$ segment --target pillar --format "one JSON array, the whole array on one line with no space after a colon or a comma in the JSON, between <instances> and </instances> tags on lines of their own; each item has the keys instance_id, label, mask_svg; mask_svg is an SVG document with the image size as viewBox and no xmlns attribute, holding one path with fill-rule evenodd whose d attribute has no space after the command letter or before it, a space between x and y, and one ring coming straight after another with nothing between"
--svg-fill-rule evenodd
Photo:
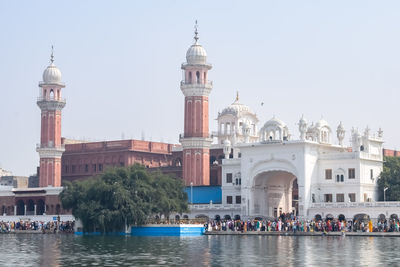
<instances>
[{"instance_id":1,"label":"pillar","mask_svg":"<svg viewBox=\"0 0 400 267\"><path fill-rule=\"evenodd\" d=\"M38 205L34 204L34 215L37 215L37 206Z\"/></svg>"},{"instance_id":2,"label":"pillar","mask_svg":"<svg viewBox=\"0 0 400 267\"><path fill-rule=\"evenodd\" d=\"M24 204L24 214L22 215L26 215L27 206Z\"/></svg>"},{"instance_id":3,"label":"pillar","mask_svg":"<svg viewBox=\"0 0 400 267\"><path fill-rule=\"evenodd\" d=\"M14 205L14 216L18 215L17 214L17 207L18 206Z\"/></svg>"}]
</instances>

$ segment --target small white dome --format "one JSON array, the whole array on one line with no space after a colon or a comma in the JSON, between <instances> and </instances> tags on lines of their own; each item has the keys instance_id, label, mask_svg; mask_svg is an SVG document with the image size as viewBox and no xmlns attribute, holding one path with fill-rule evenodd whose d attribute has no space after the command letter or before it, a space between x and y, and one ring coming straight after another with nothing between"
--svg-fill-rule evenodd
<instances>
[{"instance_id":1,"label":"small white dome","mask_svg":"<svg viewBox=\"0 0 400 267\"><path fill-rule=\"evenodd\" d=\"M61 79L62 77L61 72L52 62L45 70L43 73L43 81L44 83L55 84L61 83Z\"/></svg>"},{"instance_id":2,"label":"small white dome","mask_svg":"<svg viewBox=\"0 0 400 267\"><path fill-rule=\"evenodd\" d=\"M264 128L267 128L269 126L279 126L283 128L287 126L286 125L282 120L278 119L274 116L273 118L268 121L264 124Z\"/></svg>"},{"instance_id":3,"label":"small white dome","mask_svg":"<svg viewBox=\"0 0 400 267\"><path fill-rule=\"evenodd\" d=\"M254 114L249 107L243 104L239 103L239 102L237 98L234 103L223 109L220 115L228 114L229 113L234 115L237 116L242 113L249 113Z\"/></svg>"},{"instance_id":4,"label":"small white dome","mask_svg":"<svg viewBox=\"0 0 400 267\"><path fill-rule=\"evenodd\" d=\"M201 45L196 42L196 43L191 46L188 50L186 54L186 59L188 64L206 64L207 56L207 54L205 50Z\"/></svg>"},{"instance_id":5,"label":"small white dome","mask_svg":"<svg viewBox=\"0 0 400 267\"><path fill-rule=\"evenodd\" d=\"M329 128L329 125L327 121L323 119L321 119L316 123L316 127L318 128L327 127Z\"/></svg>"}]
</instances>

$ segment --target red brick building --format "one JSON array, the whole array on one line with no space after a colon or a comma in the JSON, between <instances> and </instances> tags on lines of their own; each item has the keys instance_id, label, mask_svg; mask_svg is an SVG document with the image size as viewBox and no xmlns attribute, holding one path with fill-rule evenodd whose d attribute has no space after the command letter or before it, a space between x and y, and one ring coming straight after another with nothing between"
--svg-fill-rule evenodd
<instances>
[{"instance_id":1,"label":"red brick building","mask_svg":"<svg viewBox=\"0 0 400 267\"><path fill-rule=\"evenodd\" d=\"M62 156L62 180L67 181L82 180L103 173L107 168L129 166L137 163L152 169L159 169L164 173L173 175L179 178L183 178L182 153L182 147L178 145L156 142L137 140L120 140L116 141L110 141L83 143L65 144L65 151ZM221 169L220 164L223 157L223 149L215 148L210 151L210 157L207 163L209 169L210 185L221 185Z\"/></svg>"}]
</instances>

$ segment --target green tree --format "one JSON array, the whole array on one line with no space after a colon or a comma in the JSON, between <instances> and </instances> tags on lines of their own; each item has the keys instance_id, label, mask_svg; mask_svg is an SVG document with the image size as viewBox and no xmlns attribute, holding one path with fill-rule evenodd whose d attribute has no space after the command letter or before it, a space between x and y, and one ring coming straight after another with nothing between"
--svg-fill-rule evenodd
<instances>
[{"instance_id":1,"label":"green tree","mask_svg":"<svg viewBox=\"0 0 400 267\"><path fill-rule=\"evenodd\" d=\"M378 186L379 190L380 200L383 200L383 192L384 188L388 188L386 192L386 201L400 201L400 158L396 157L385 157L384 159L383 170L378 181Z\"/></svg>"},{"instance_id":2,"label":"green tree","mask_svg":"<svg viewBox=\"0 0 400 267\"><path fill-rule=\"evenodd\" d=\"M65 209L72 209L72 213L74 217L81 220L83 225L84 231L98 231L107 232L120 231L124 229L125 225L139 225L145 223L149 216L155 214L164 215L168 218L170 213L175 212L181 213L188 210L187 200L187 196L183 189L183 183L179 180L158 172L149 173L142 165L134 165L126 168L121 168L109 169L102 175L82 181L78 181L71 183L66 183L63 190L60 195L60 199L62 204Z\"/></svg>"}]
</instances>

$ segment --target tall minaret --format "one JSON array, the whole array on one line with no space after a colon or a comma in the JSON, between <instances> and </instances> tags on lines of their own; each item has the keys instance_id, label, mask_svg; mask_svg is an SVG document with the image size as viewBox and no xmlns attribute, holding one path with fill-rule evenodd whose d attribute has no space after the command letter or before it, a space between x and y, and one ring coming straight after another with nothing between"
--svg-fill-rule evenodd
<instances>
[{"instance_id":1,"label":"tall minaret","mask_svg":"<svg viewBox=\"0 0 400 267\"><path fill-rule=\"evenodd\" d=\"M184 72L184 79L181 83L181 89L185 97L184 131L184 135L180 137L180 141L183 147L183 178L186 185L192 185L197 186L210 184L209 169L210 165L209 158L209 150L212 140L209 134L209 116L208 97L212 87L212 82L207 80L208 76L208 72L212 67L206 60L207 56L205 50L198 42L197 20L196 22L195 29L194 44L187 50L186 57L187 62L182 64L182 68Z\"/></svg>"},{"instance_id":2,"label":"tall minaret","mask_svg":"<svg viewBox=\"0 0 400 267\"><path fill-rule=\"evenodd\" d=\"M61 143L61 111L65 105L65 101L61 96L61 92L65 85L61 80L61 71L54 65L53 46L51 55L50 64L45 70L43 74L43 81L39 83L40 91L40 95L37 101L37 104L41 110L41 136L40 145L37 146L37 152L39 153L40 161L40 166L39 187L45 187L50 186L57 187L61 186L61 156L65 149Z\"/></svg>"}]
</instances>

